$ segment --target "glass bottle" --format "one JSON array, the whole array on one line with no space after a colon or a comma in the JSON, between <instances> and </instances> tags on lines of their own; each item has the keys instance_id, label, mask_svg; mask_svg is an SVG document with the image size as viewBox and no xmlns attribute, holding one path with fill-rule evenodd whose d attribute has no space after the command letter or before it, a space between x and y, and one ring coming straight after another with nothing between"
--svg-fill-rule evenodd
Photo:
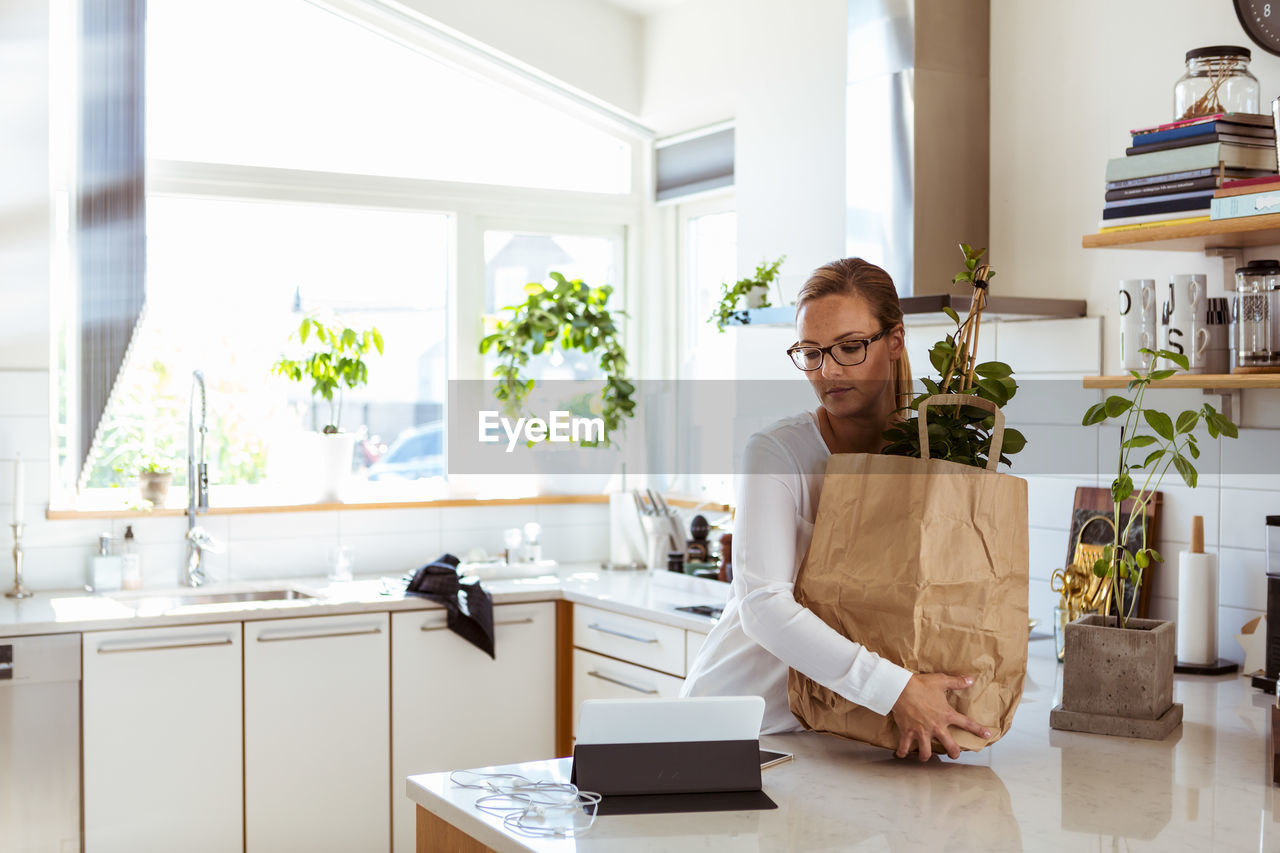
<instances>
[{"instance_id":1,"label":"glass bottle","mask_svg":"<svg viewBox=\"0 0 1280 853\"><path fill-rule=\"evenodd\" d=\"M1259 113L1260 89L1258 80L1249 70L1251 50L1238 46L1210 46L1187 51L1185 56L1186 72L1175 84L1174 99L1174 121L1225 112Z\"/></svg>"},{"instance_id":2,"label":"glass bottle","mask_svg":"<svg viewBox=\"0 0 1280 853\"><path fill-rule=\"evenodd\" d=\"M1238 364L1243 366L1265 364L1269 362L1271 357L1269 294L1263 279L1260 275L1256 278L1246 277L1237 292L1238 308L1238 327L1237 358Z\"/></svg>"}]
</instances>

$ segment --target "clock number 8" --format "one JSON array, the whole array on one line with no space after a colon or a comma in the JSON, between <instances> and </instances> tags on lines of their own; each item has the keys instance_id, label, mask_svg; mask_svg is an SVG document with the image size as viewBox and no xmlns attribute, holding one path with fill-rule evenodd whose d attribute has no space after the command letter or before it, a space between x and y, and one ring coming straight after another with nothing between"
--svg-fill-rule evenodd
<instances>
[{"instance_id":1,"label":"clock number 8","mask_svg":"<svg viewBox=\"0 0 1280 853\"><path fill-rule=\"evenodd\" d=\"M1263 12L1264 17L1269 17L1271 14L1271 5L1272 4L1268 3L1264 5Z\"/></svg>"}]
</instances>

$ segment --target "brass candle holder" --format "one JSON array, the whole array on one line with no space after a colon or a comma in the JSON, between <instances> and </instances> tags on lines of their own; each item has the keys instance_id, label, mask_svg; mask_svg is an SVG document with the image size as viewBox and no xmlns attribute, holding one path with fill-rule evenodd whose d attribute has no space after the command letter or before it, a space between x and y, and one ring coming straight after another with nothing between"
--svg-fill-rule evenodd
<instances>
[{"instance_id":1,"label":"brass candle holder","mask_svg":"<svg viewBox=\"0 0 1280 853\"><path fill-rule=\"evenodd\" d=\"M34 593L26 589L23 584L22 564L23 560L23 550L21 544L22 533L25 525L21 523L13 523L9 525L13 531L14 543L12 549L12 553L14 564L14 588L5 593L5 597L13 599L23 599L32 597Z\"/></svg>"}]
</instances>

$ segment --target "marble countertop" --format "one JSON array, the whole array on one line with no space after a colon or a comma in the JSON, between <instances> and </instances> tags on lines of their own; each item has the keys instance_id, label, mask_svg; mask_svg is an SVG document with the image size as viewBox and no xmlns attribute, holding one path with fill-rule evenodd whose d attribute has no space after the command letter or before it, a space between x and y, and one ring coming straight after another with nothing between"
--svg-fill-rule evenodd
<instances>
[{"instance_id":1,"label":"marble countertop","mask_svg":"<svg viewBox=\"0 0 1280 853\"><path fill-rule=\"evenodd\" d=\"M194 588L149 589L128 593L86 594L80 591L42 592L23 600L0 598L0 637L271 619L351 613L440 608L436 603L402 593L403 584L392 578L373 577L333 583L321 578L216 585ZM729 585L663 571L604 571L596 564L566 564L533 576L482 580L483 587L491 593L496 604L565 599L627 613L678 627L707 632L715 622L710 618L674 610L679 606L725 603ZM311 597L301 599L174 606L167 596L295 589Z\"/></svg>"},{"instance_id":2,"label":"marble countertop","mask_svg":"<svg viewBox=\"0 0 1280 853\"><path fill-rule=\"evenodd\" d=\"M785 850L824 851L1050 850L1205 851L1280 850L1280 789L1267 782L1271 698L1252 689L1240 676L1176 676L1174 700L1184 703L1184 723L1165 741L1155 742L1049 730L1048 715L1061 693L1061 669L1053 655L1053 641L1033 641L1024 697L1010 732L986 751L962 754L960 760L898 760L885 750L814 733L765 736L762 746L794 753L795 760L763 771L763 788L780 806L771 811L601 817L577 839L523 838L500 828L501 821L473 808L477 792L453 787L444 773L408 777L408 795L416 802L501 853L715 851L725 853ZM569 759L556 759L502 768L534 779L568 779Z\"/></svg>"}]
</instances>

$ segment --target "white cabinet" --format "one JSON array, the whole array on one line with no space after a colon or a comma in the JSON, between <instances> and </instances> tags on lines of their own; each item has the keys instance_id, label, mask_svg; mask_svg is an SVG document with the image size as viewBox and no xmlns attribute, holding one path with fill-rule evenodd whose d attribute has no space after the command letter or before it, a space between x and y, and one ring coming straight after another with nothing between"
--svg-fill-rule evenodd
<instances>
[{"instance_id":1,"label":"white cabinet","mask_svg":"<svg viewBox=\"0 0 1280 853\"><path fill-rule=\"evenodd\" d=\"M181 850L189 853L243 850L241 623L84 633L83 638L83 758L85 853L150 850Z\"/></svg>"},{"instance_id":2,"label":"white cabinet","mask_svg":"<svg viewBox=\"0 0 1280 853\"><path fill-rule=\"evenodd\" d=\"M498 605L494 608L496 660L448 630L444 610L403 612L392 614L392 707L394 850L398 853L414 851L414 803L405 795L407 775L543 759L555 755L555 604L547 603Z\"/></svg>"},{"instance_id":3,"label":"white cabinet","mask_svg":"<svg viewBox=\"0 0 1280 853\"><path fill-rule=\"evenodd\" d=\"M573 649L573 730L575 738L579 710L582 702L589 699L620 699L669 698L677 696L684 680L680 678L580 649Z\"/></svg>"},{"instance_id":4,"label":"white cabinet","mask_svg":"<svg viewBox=\"0 0 1280 853\"><path fill-rule=\"evenodd\" d=\"M686 661L685 674L688 675L692 672L694 662L707 638L708 634L691 630L686 630Z\"/></svg>"},{"instance_id":5,"label":"white cabinet","mask_svg":"<svg viewBox=\"0 0 1280 853\"><path fill-rule=\"evenodd\" d=\"M247 853L293 850L320 851L389 850L390 765L389 614L361 614L245 622L244 631L245 840Z\"/></svg>"},{"instance_id":6,"label":"white cabinet","mask_svg":"<svg viewBox=\"0 0 1280 853\"><path fill-rule=\"evenodd\" d=\"M685 629L585 605L574 605L574 646L679 676L685 675Z\"/></svg>"}]
</instances>

